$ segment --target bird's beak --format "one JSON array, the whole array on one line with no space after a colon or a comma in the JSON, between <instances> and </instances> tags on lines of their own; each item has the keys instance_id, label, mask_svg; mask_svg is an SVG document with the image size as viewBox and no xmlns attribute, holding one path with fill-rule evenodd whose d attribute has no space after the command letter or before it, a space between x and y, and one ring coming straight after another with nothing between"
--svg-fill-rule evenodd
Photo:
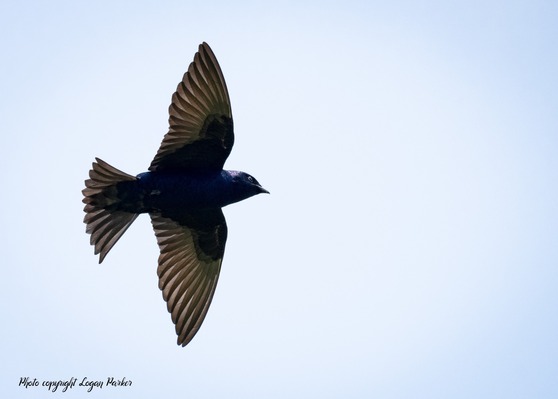
<instances>
[{"instance_id":1,"label":"bird's beak","mask_svg":"<svg viewBox=\"0 0 558 399\"><path fill-rule=\"evenodd\" d=\"M264 188L260 186L259 185L260 193L265 193L270 194L270 192Z\"/></svg>"}]
</instances>

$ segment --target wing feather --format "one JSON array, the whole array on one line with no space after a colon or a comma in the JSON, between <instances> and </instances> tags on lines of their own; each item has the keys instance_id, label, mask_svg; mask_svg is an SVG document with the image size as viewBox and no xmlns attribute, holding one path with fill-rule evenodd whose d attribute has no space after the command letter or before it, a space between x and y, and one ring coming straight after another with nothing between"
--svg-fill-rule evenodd
<instances>
[{"instance_id":1,"label":"wing feather","mask_svg":"<svg viewBox=\"0 0 558 399\"><path fill-rule=\"evenodd\" d=\"M232 148L234 140L231 105L224 77L215 56L210 48L206 43L202 43L187 71L172 97L172 101L169 110L169 129L163 140L159 149L149 168L150 171L157 171L175 169L189 170L200 169L221 169Z\"/></svg>"},{"instance_id":2,"label":"wing feather","mask_svg":"<svg viewBox=\"0 0 558 399\"><path fill-rule=\"evenodd\" d=\"M218 280L223 256L226 237L226 225L221 210L215 210L211 218L198 218L190 216L178 221L160 214L150 214L153 226L161 252L158 261L159 265L157 271L159 279L159 285L178 336L178 344L184 346L190 342L199 329L206 315L212 300ZM214 238L210 248L218 248L212 253L206 253L199 238L203 236L206 247L208 237ZM209 219L209 223L204 224Z\"/></svg>"}]
</instances>

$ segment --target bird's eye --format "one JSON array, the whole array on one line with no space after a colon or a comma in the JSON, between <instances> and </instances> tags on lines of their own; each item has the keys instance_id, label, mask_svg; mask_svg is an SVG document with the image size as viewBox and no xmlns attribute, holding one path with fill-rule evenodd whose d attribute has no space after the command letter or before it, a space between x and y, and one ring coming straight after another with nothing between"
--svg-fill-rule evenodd
<instances>
[{"instance_id":1,"label":"bird's eye","mask_svg":"<svg viewBox=\"0 0 558 399\"><path fill-rule=\"evenodd\" d=\"M254 183L255 181L255 180L252 176L248 176L248 178L247 178L250 183Z\"/></svg>"}]
</instances>

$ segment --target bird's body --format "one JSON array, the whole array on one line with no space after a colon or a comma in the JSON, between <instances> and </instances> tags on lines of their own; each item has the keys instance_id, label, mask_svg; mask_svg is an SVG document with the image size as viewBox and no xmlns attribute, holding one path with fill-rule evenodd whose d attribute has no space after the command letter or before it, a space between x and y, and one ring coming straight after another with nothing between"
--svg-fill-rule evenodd
<instances>
[{"instance_id":1,"label":"bird's body","mask_svg":"<svg viewBox=\"0 0 558 399\"><path fill-rule=\"evenodd\" d=\"M150 215L161 252L158 263L159 284L178 334L178 344L185 346L199 330L213 297L224 253L228 227L220 208L261 193L268 193L253 177L243 172L223 170L223 166L232 148L234 141L232 113L228 93L222 73L213 53L207 44L203 43L173 96L169 112L169 130L147 172L134 176L121 171L97 158L85 183L84 195L86 232L91 234L91 241L102 262L107 254L139 214L146 213Z\"/></svg>"},{"instance_id":2,"label":"bird's body","mask_svg":"<svg viewBox=\"0 0 558 399\"><path fill-rule=\"evenodd\" d=\"M239 176L246 176L244 172L222 170L218 172L183 172L179 171L157 172L145 172L137 175L135 180L121 182L116 185L119 201L114 204L114 209L139 214L143 213L162 212L166 210L182 210L190 212L207 209L221 208L262 192L259 188L253 189L253 185L245 185ZM254 179L250 175L249 179Z\"/></svg>"}]
</instances>

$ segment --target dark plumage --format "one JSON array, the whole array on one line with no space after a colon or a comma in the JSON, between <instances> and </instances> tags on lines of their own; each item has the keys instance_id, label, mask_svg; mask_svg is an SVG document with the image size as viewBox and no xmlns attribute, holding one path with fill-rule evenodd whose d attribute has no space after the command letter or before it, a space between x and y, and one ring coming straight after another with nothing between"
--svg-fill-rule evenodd
<instances>
[{"instance_id":1,"label":"dark plumage","mask_svg":"<svg viewBox=\"0 0 558 399\"><path fill-rule=\"evenodd\" d=\"M149 213L160 249L158 272L159 283L177 332L179 345L184 346L190 342L200 328L211 302L218 279L227 237L227 226L221 208L260 193L268 193L253 177L243 172L222 170L234 143L233 122L229 97L224 78L214 54L206 43L202 43L172 98L169 110L169 130L147 172L134 176L125 173L96 158L83 191L86 215L84 221L100 263L125 231L141 213Z\"/></svg>"}]
</instances>

